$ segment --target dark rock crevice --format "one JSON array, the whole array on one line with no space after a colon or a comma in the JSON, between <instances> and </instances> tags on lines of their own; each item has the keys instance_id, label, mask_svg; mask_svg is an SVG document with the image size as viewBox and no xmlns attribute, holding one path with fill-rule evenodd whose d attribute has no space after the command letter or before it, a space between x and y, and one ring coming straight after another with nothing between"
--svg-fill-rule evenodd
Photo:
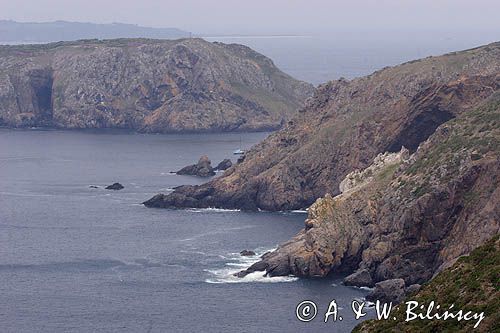
<instances>
[{"instance_id":1,"label":"dark rock crevice","mask_svg":"<svg viewBox=\"0 0 500 333\"><path fill-rule=\"evenodd\" d=\"M50 125L52 121L53 111L52 91L53 89L53 70L50 68L46 68L42 69L36 69L29 72L29 81L33 96L33 102L32 100L37 125Z\"/></svg>"},{"instance_id":2,"label":"dark rock crevice","mask_svg":"<svg viewBox=\"0 0 500 333\"><path fill-rule=\"evenodd\" d=\"M400 151L401 147L406 147L411 153L415 152L419 145L430 137L440 125L454 118L453 114L445 110L441 110L437 105L430 108L430 109L420 113L415 116L406 124L404 128L395 139L387 148L387 151L392 152L396 152Z\"/></svg>"}]
</instances>

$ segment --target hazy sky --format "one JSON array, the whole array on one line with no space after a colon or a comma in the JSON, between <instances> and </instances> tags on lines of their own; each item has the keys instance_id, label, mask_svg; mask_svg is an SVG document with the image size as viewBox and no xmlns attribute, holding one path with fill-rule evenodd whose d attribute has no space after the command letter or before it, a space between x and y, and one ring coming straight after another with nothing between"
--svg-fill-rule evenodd
<instances>
[{"instance_id":1,"label":"hazy sky","mask_svg":"<svg viewBox=\"0 0 500 333\"><path fill-rule=\"evenodd\" d=\"M298 33L305 34L320 31L332 31L356 29L365 30L421 30L480 30L500 32L500 0L360 0L356 1L318 0L218 0L214 1L188 0L122 0L118 1L104 0L0 0L0 18L22 21L44 21L61 20L95 22L99 23L122 22L157 27L176 27L197 33L223 33L227 34L248 33Z\"/></svg>"}]
</instances>

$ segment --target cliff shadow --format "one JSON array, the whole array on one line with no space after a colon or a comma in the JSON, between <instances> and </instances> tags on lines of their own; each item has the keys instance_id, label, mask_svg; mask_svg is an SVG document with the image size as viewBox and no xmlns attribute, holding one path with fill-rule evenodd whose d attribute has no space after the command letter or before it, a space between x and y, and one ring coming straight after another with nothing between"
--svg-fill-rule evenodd
<instances>
[{"instance_id":1,"label":"cliff shadow","mask_svg":"<svg viewBox=\"0 0 500 333\"><path fill-rule=\"evenodd\" d=\"M415 152L419 145L430 137L440 125L454 118L454 114L441 109L437 106L434 106L420 113L408 121L404 127L404 128L387 148L388 152L396 152L400 151L402 146L406 147L411 153Z\"/></svg>"},{"instance_id":2,"label":"cliff shadow","mask_svg":"<svg viewBox=\"0 0 500 333\"><path fill-rule=\"evenodd\" d=\"M32 101L37 122L41 125L50 125L52 121L53 111L52 95L53 83L53 70L50 68L46 68L42 69L35 69L29 72L29 83L33 92Z\"/></svg>"}]
</instances>

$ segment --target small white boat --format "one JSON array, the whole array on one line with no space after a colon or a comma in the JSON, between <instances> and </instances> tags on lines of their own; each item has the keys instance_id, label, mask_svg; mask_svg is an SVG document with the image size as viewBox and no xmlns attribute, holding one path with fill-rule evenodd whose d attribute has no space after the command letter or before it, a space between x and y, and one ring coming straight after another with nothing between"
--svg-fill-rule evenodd
<instances>
[{"instance_id":1,"label":"small white boat","mask_svg":"<svg viewBox=\"0 0 500 333\"><path fill-rule=\"evenodd\" d=\"M240 135L240 148L234 151L233 154L236 155L244 155L245 153L245 151L241 149L242 144L242 140Z\"/></svg>"}]
</instances>

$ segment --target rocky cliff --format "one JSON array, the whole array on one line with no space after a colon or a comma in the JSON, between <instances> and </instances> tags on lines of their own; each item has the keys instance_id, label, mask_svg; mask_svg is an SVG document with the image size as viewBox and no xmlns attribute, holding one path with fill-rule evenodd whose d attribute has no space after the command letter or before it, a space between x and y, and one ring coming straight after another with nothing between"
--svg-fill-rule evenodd
<instances>
[{"instance_id":1,"label":"rocky cliff","mask_svg":"<svg viewBox=\"0 0 500 333\"><path fill-rule=\"evenodd\" d=\"M343 80L333 81L319 87L318 91L302 110L278 132L274 133L247 153L244 161L226 172L224 176L200 186L184 186L167 196L160 194L145 203L149 207L209 207L275 210L284 210L305 208L327 193L338 194L340 183L348 173L368 167L379 153L399 151L403 145L412 153L442 124L470 110L498 90L500 69L500 43L494 43L486 46L436 57L430 57L381 70L368 76L349 81Z\"/></svg>"},{"instance_id":2,"label":"rocky cliff","mask_svg":"<svg viewBox=\"0 0 500 333\"><path fill-rule=\"evenodd\" d=\"M200 39L161 40L135 39L99 40L54 43L42 45L0 46L0 125L14 127L37 126L48 126L66 128L126 128L149 132L264 130L277 128L287 121L312 93L314 89L311 85L295 80L277 69L271 60L244 46L233 44L210 43Z\"/></svg>"},{"instance_id":3,"label":"rocky cliff","mask_svg":"<svg viewBox=\"0 0 500 333\"><path fill-rule=\"evenodd\" d=\"M401 289L428 281L432 276L500 231L500 42L483 47L413 62L382 70L372 75L349 82L342 80L325 84L299 115L290 121L284 129L274 134L250 151L243 162L228 170L222 177L200 186L183 186L167 196L157 195L144 204L154 207L217 207L280 210L306 207L311 203L304 230L238 276L261 270L270 275L293 275L307 277L323 277L332 272L354 273L345 280L351 284L372 286L379 281L396 280L402 282Z\"/></svg>"},{"instance_id":4,"label":"rocky cliff","mask_svg":"<svg viewBox=\"0 0 500 333\"><path fill-rule=\"evenodd\" d=\"M282 245L274 252L264 256L262 261L249 268L247 272L266 270L269 275L325 276L331 272L356 272L346 279L352 284L372 286L376 282L392 279L403 279L406 285L419 284L428 280L437 272L450 265L460 256L466 254L500 231L500 92L496 92L474 109L463 113L442 125L411 155L405 150L397 154L386 154L378 156L372 165L363 171L350 173L342 183L344 192L334 197L328 194L318 200L310 207L304 230L289 242Z\"/></svg>"}]
</instances>

